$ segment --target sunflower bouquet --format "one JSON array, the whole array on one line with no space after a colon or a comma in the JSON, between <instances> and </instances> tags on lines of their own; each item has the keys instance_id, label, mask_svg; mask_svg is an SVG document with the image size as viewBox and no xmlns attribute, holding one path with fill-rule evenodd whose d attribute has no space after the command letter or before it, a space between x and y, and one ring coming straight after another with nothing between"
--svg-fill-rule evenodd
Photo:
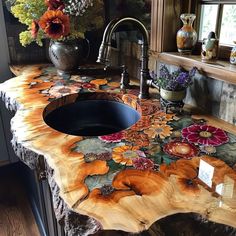
<instances>
[{"instance_id":1,"label":"sunflower bouquet","mask_svg":"<svg viewBox=\"0 0 236 236\"><path fill-rule=\"evenodd\" d=\"M47 38L54 40L62 40L73 39L83 37L86 30L97 29L103 26L103 17L101 11L103 8L103 0L7 0L7 2L11 4L11 11L14 16L19 19L19 21L27 26L27 30L21 32L19 36L21 45L25 46L35 41L38 45L42 46L42 39Z\"/></svg>"}]
</instances>

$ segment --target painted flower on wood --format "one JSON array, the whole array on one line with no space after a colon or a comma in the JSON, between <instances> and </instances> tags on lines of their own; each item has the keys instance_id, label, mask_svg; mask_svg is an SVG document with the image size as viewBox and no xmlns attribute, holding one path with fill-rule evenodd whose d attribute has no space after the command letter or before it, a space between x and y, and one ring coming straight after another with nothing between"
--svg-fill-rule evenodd
<instances>
[{"instance_id":1,"label":"painted flower on wood","mask_svg":"<svg viewBox=\"0 0 236 236\"><path fill-rule=\"evenodd\" d=\"M151 115L160 110L160 104L158 103L154 103L150 101L145 101L140 103L142 111L142 116L144 116Z\"/></svg>"},{"instance_id":2,"label":"painted flower on wood","mask_svg":"<svg viewBox=\"0 0 236 236\"><path fill-rule=\"evenodd\" d=\"M197 168L199 165L199 160L197 157L190 160L181 159L175 162L173 162L169 165L163 164L160 167L160 171L167 176L174 181L175 178L176 187L185 194L187 194L195 196L199 194L200 193L199 182L197 178L196 178L198 174L198 170Z\"/></svg>"},{"instance_id":3,"label":"painted flower on wood","mask_svg":"<svg viewBox=\"0 0 236 236\"><path fill-rule=\"evenodd\" d=\"M100 160L107 161L111 159L112 159L111 154L110 152L105 152L103 153L98 154L94 153L89 153L85 154L84 158L85 162L91 162L95 160Z\"/></svg>"},{"instance_id":4,"label":"painted flower on wood","mask_svg":"<svg viewBox=\"0 0 236 236\"><path fill-rule=\"evenodd\" d=\"M135 131L136 130L126 130L124 133L124 139L129 142L130 142L135 145L140 146L141 146L145 147L149 145L149 139L147 135L143 133Z\"/></svg>"},{"instance_id":5,"label":"painted flower on wood","mask_svg":"<svg viewBox=\"0 0 236 236\"><path fill-rule=\"evenodd\" d=\"M228 142L230 140L229 139L226 133L222 129L207 125L197 125L195 124L188 127L184 128L183 127L182 134L183 138L186 138L189 142L203 145L207 145L210 146L210 145L214 146L218 146Z\"/></svg>"},{"instance_id":6,"label":"painted flower on wood","mask_svg":"<svg viewBox=\"0 0 236 236\"><path fill-rule=\"evenodd\" d=\"M86 83L82 83L82 88L87 89L91 89L97 87L93 84L89 83L85 82Z\"/></svg>"},{"instance_id":7,"label":"painted flower on wood","mask_svg":"<svg viewBox=\"0 0 236 236\"><path fill-rule=\"evenodd\" d=\"M162 111L160 111L156 113L155 114L153 117L154 120L154 124L165 124L170 121L174 119L172 118L176 115L174 114L168 114Z\"/></svg>"},{"instance_id":8,"label":"painted flower on wood","mask_svg":"<svg viewBox=\"0 0 236 236\"><path fill-rule=\"evenodd\" d=\"M201 147L200 145L200 150L204 153L208 154L208 155L216 153L216 149L215 146L209 145L211 146L206 146L202 145Z\"/></svg>"},{"instance_id":9,"label":"painted flower on wood","mask_svg":"<svg viewBox=\"0 0 236 236\"><path fill-rule=\"evenodd\" d=\"M72 85L65 86L61 85L57 86L54 86L50 88L48 92L51 96L58 97L64 96L67 95L74 93L76 93L81 89L76 86Z\"/></svg>"},{"instance_id":10,"label":"painted flower on wood","mask_svg":"<svg viewBox=\"0 0 236 236\"><path fill-rule=\"evenodd\" d=\"M133 159L141 157L145 157L145 156L144 152L140 151L138 146L133 146L123 145L125 146L120 146L113 148L112 153L112 157L115 162L125 165L130 166L134 165L133 164Z\"/></svg>"},{"instance_id":11,"label":"painted flower on wood","mask_svg":"<svg viewBox=\"0 0 236 236\"><path fill-rule=\"evenodd\" d=\"M142 116L139 121L132 126L131 129L137 131L141 131L149 127L150 127L151 123L151 119L150 116Z\"/></svg>"},{"instance_id":12,"label":"painted flower on wood","mask_svg":"<svg viewBox=\"0 0 236 236\"><path fill-rule=\"evenodd\" d=\"M193 157L198 155L199 151L197 147L192 144L188 143L189 142L179 141L173 141L164 145L163 150L168 154L172 156L187 159L189 159Z\"/></svg>"},{"instance_id":13,"label":"painted flower on wood","mask_svg":"<svg viewBox=\"0 0 236 236\"><path fill-rule=\"evenodd\" d=\"M139 157L141 158L137 158L133 159L133 165L135 169L142 170L153 170L154 166L154 162L151 160L147 158Z\"/></svg>"},{"instance_id":14,"label":"painted flower on wood","mask_svg":"<svg viewBox=\"0 0 236 236\"><path fill-rule=\"evenodd\" d=\"M105 85L109 82L105 79L93 79L95 80L91 80L90 83L94 85L99 87L100 86Z\"/></svg>"},{"instance_id":15,"label":"painted flower on wood","mask_svg":"<svg viewBox=\"0 0 236 236\"><path fill-rule=\"evenodd\" d=\"M99 139L107 143L112 143L121 142L122 139L124 135L123 136L123 132L119 132L115 133L108 135L99 136Z\"/></svg>"},{"instance_id":16,"label":"painted flower on wood","mask_svg":"<svg viewBox=\"0 0 236 236\"><path fill-rule=\"evenodd\" d=\"M165 125L161 124L156 124L158 125L153 125L148 129L144 130L144 133L148 135L150 139L151 138L153 139L157 137L158 137L162 139L163 139L171 135L172 131L172 127L168 126L170 125L163 124Z\"/></svg>"},{"instance_id":17,"label":"painted flower on wood","mask_svg":"<svg viewBox=\"0 0 236 236\"><path fill-rule=\"evenodd\" d=\"M53 39L58 39L60 38L68 35L70 31L70 27L69 16L64 14L62 11L58 10L55 11L51 10L47 10L42 16L39 21L39 25L48 36Z\"/></svg>"},{"instance_id":18,"label":"painted flower on wood","mask_svg":"<svg viewBox=\"0 0 236 236\"><path fill-rule=\"evenodd\" d=\"M146 152L152 156L154 156L159 153L161 152L161 147L159 142L154 143L156 142L150 144L152 145L149 145L148 150Z\"/></svg>"}]
</instances>

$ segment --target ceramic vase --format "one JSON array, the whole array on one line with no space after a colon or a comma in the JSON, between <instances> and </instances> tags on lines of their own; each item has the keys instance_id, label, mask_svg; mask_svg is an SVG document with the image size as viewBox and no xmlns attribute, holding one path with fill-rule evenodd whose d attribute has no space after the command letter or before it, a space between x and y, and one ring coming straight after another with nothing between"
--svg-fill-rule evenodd
<instances>
[{"instance_id":1,"label":"ceramic vase","mask_svg":"<svg viewBox=\"0 0 236 236\"><path fill-rule=\"evenodd\" d=\"M183 53L187 53L187 54L191 53L191 52L195 45L197 41L197 34L192 25L196 17L196 15L195 14L191 14L185 13L186 14L181 14L181 16L180 17L183 23L183 27L177 32L177 47L179 52Z\"/></svg>"},{"instance_id":2,"label":"ceramic vase","mask_svg":"<svg viewBox=\"0 0 236 236\"><path fill-rule=\"evenodd\" d=\"M230 63L236 65L236 45L232 48L230 56ZM236 44L236 40L235 42L234 40L234 44Z\"/></svg>"},{"instance_id":3,"label":"ceramic vase","mask_svg":"<svg viewBox=\"0 0 236 236\"><path fill-rule=\"evenodd\" d=\"M55 41L51 40L50 42L49 49L49 56L52 62L56 68L59 76L65 77L69 76L78 69L79 65L80 65L86 62L85 58L88 56L90 49L88 41L83 39L73 39L75 40L59 41Z\"/></svg>"}]
</instances>

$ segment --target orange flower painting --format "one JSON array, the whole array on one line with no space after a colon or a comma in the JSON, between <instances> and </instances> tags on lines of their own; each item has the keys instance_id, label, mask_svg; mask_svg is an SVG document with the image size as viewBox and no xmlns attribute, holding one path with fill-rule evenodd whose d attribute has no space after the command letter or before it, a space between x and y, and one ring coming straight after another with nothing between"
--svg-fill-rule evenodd
<instances>
[{"instance_id":1,"label":"orange flower painting","mask_svg":"<svg viewBox=\"0 0 236 236\"><path fill-rule=\"evenodd\" d=\"M168 114L162 111L160 111L156 113L155 114L153 117L154 120L154 124L165 124L170 121L174 119L172 118L176 115L174 114Z\"/></svg>"},{"instance_id":2,"label":"orange flower painting","mask_svg":"<svg viewBox=\"0 0 236 236\"><path fill-rule=\"evenodd\" d=\"M156 124L158 125L153 125L148 129L144 130L144 133L148 135L148 137L153 139L157 137L161 138L162 139L163 139L170 136L172 132L172 127L168 126L170 125L163 124L165 125L161 124Z\"/></svg>"},{"instance_id":3,"label":"orange flower painting","mask_svg":"<svg viewBox=\"0 0 236 236\"><path fill-rule=\"evenodd\" d=\"M115 162L119 163L124 165L131 166L133 165L133 161L135 158L144 157L145 157L145 154L141 151L140 151L138 146L133 146L123 145L125 146L121 146L115 147L112 151L112 157Z\"/></svg>"}]
</instances>

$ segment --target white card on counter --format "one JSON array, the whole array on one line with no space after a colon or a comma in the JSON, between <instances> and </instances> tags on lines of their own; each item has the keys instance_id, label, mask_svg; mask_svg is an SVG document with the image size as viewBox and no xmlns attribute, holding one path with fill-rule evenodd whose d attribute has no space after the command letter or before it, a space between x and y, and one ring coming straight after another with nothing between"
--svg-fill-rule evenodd
<instances>
[{"instance_id":1,"label":"white card on counter","mask_svg":"<svg viewBox=\"0 0 236 236\"><path fill-rule=\"evenodd\" d=\"M223 195L224 189L224 184L222 183L217 185L216 184L215 192L219 194L219 195Z\"/></svg>"},{"instance_id":2,"label":"white card on counter","mask_svg":"<svg viewBox=\"0 0 236 236\"><path fill-rule=\"evenodd\" d=\"M207 185L210 187L212 187L212 180L214 172L214 167L209 164L206 162L202 160L200 160L199 170L198 177L198 178L202 181Z\"/></svg>"}]
</instances>

